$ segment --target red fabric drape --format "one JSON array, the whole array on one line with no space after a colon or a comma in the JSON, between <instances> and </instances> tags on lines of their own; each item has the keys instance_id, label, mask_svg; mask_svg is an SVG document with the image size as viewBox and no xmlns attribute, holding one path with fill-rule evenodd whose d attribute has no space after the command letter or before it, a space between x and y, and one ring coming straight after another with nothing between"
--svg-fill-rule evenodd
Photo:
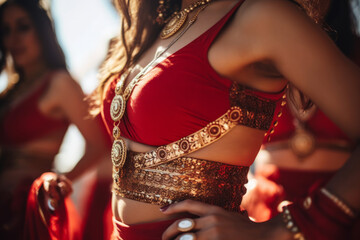
<instances>
[{"instance_id":1,"label":"red fabric drape","mask_svg":"<svg viewBox=\"0 0 360 240\"><path fill-rule=\"evenodd\" d=\"M90 195L84 202L86 207L85 214L83 220L82 234L84 240L95 240L110 239L112 231L112 221L111 198L111 193L110 188L112 181L111 177L108 179L97 179L93 186L91 186Z\"/></svg>"},{"instance_id":2,"label":"red fabric drape","mask_svg":"<svg viewBox=\"0 0 360 240\"><path fill-rule=\"evenodd\" d=\"M79 233L80 219L70 198L68 197L59 202L57 209L53 212L50 212L45 205L44 194L42 188L44 181L50 176L55 176L55 173L45 173L33 182L28 196L24 234L24 239L29 240L77 240L81 238Z\"/></svg>"}]
</instances>

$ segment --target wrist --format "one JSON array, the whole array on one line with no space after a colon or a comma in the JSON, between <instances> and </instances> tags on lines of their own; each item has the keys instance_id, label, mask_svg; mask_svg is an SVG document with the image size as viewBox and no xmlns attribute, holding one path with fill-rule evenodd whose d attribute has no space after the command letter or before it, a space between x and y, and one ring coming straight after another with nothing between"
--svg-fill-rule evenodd
<instances>
[{"instance_id":1,"label":"wrist","mask_svg":"<svg viewBox=\"0 0 360 240\"><path fill-rule=\"evenodd\" d=\"M271 240L275 239L278 240L293 240L294 238L294 234L290 231L287 228L285 222L284 224L283 216L284 215L280 214L278 215L267 222L266 222L268 225L268 230L265 236L268 236L268 239Z\"/></svg>"}]
</instances>

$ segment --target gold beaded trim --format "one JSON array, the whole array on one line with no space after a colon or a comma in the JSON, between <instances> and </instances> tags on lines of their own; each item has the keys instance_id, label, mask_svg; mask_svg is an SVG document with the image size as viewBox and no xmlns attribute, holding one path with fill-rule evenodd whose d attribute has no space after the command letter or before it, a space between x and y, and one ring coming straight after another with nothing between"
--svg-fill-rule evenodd
<instances>
[{"instance_id":1,"label":"gold beaded trim","mask_svg":"<svg viewBox=\"0 0 360 240\"><path fill-rule=\"evenodd\" d=\"M216 141L222 137L231 130L235 126L242 122L244 114L246 115L243 110L238 107L232 107L226 113L216 120L210 123L205 127L196 132L170 144L163 146L161 146L154 150L149 152L136 154L133 158L137 161L141 161L143 165L139 167L145 167L156 166L184 156L200 149Z\"/></svg>"},{"instance_id":2,"label":"gold beaded trim","mask_svg":"<svg viewBox=\"0 0 360 240\"><path fill-rule=\"evenodd\" d=\"M293 239L300 240L306 240L305 236L301 233L299 229L295 223L287 206L284 206L282 216L283 216L283 220L287 229L293 234Z\"/></svg>"},{"instance_id":3,"label":"gold beaded trim","mask_svg":"<svg viewBox=\"0 0 360 240\"><path fill-rule=\"evenodd\" d=\"M169 198L165 197L161 195L143 191L137 192L124 189L122 189L114 185L113 184L112 191L114 193L119 197L123 197L138 201L149 203L156 203L162 205L166 205L176 203L176 202Z\"/></svg>"},{"instance_id":4,"label":"gold beaded trim","mask_svg":"<svg viewBox=\"0 0 360 240\"><path fill-rule=\"evenodd\" d=\"M341 200L336 196L330 192L327 189L323 188L322 187L320 191L327 197L335 203L343 212L349 216L349 217L354 218L356 217L356 213Z\"/></svg>"}]
</instances>

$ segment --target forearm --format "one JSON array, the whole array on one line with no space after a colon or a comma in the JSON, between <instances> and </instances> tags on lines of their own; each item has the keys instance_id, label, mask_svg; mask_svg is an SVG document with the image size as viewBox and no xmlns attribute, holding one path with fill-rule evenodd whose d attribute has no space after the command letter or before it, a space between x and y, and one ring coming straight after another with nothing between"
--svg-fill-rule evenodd
<instances>
[{"instance_id":1,"label":"forearm","mask_svg":"<svg viewBox=\"0 0 360 240\"><path fill-rule=\"evenodd\" d=\"M333 194L338 197L346 204L354 210L359 211L360 209L360 144L358 144L355 150L348 161L344 165L334 176L328 183L325 187L327 189Z\"/></svg>"},{"instance_id":2,"label":"forearm","mask_svg":"<svg viewBox=\"0 0 360 240\"><path fill-rule=\"evenodd\" d=\"M96 149L92 147L86 147L86 151L82 157L70 172L66 173L65 174L66 177L72 181L76 180L79 177L87 171L88 171L97 164L101 161L105 160L107 155L107 152L103 151L103 152Z\"/></svg>"},{"instance_id":3,"label":"forearm","mask_svg":"<svg viewBox=\"0 0 360 240\"><path fill-rule=\"evenodd\" d=\"M284 222L284 218L283 214L280 214L270 220L269 222L270 226L270 230L269 239L284 240L290 240L294 239L294 235L290 230L286 228L286 223Z\"/></svg>"},{"instance_id":4,"label":"forearm","mask_svg":"<svg viewBox=\"0 0 360 240\"><path fill-rule=\"evenodd\" d=\"M360 187L359 175L360 165L360 148L359 145L345 164L324 187L318 189L310 194L305 198L298 200L288 207L291 217L304 236L309 240L316 239L316 240L343 239L347 238L351 232L352 226L357 218L357 213L360 208L360 195L359 191Z\"/></svg>"}]
</instances>

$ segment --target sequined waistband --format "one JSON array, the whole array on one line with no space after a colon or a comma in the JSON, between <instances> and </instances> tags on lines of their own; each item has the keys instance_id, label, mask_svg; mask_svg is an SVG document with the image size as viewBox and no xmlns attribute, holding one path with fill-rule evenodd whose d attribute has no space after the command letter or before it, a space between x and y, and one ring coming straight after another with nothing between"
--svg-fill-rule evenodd
<instances>
[{"instance_id":1,"label":"sequined waistband","mask_svg":"<svg viewBox=\"0 0 360 240\"><path fill-rule=\"evenodd\" d=\"M128 156L124 166L121 170L114 169L113 176L114 182L113 189L114 193L120 196L138 201L160 205L165 205L187 199L192 199L219 206L232 211L240 211L239 207L241 203L242 197L246 192L244 185L247 181L248 167L231 165L211 161L185 157L178 158L171 161L154 166L142 168L138 168L143 160L135 152L128 152Z\"/></svg>"}]
</instances>

